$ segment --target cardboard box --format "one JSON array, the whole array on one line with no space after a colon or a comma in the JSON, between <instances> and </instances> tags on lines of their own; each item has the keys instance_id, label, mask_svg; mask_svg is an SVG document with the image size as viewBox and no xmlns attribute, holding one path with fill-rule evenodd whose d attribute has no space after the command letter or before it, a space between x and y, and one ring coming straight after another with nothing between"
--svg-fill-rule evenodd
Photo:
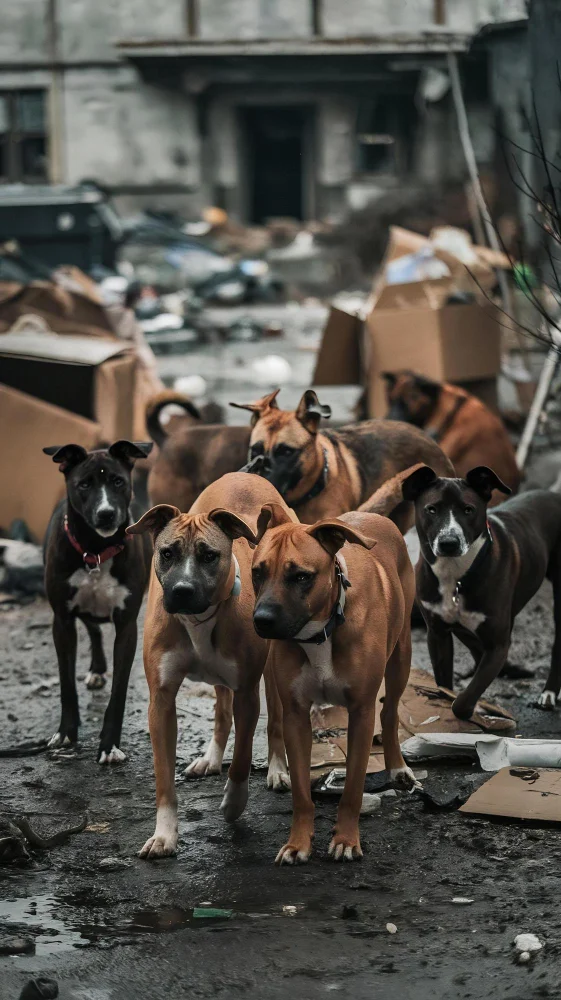
<instances>
[{"instance_id":1,"label":"cardboard box","mask_svg":"<svg viewBox=\"0 0 561 1000\"><path fill-rule=\"evenodd\" d=\"M469 264L421 236L393 226L384 262L375 284L373 305L366 322L365 350L367 355L369 415L382 418L387 411L385 388L381 372L409 369L436 380L460 383L469 391L469 383L493 380L501 369L501 313L485 297L478 286L486 287L495 279L490 266L506 266L508 259L471 245L466 234L453 230L442 230L450 245L457 239L460 253L469 260ZM428 277L418 280L388 283L388 272L400 258L420 273L428 272L436 260L438 277ZM470 292L470 301L450 301L455 292Z\"/></svg>"},{"instance_id":2,"label":"cardboard box","mask_svg":"<svg viewBox=\"0 0 561 1000\"><path fill-rule=\"evenodd\" d=\"M100 425L103 440L109 443L120 438L131 439L134 435L133 425L136 371L136 358L130 346L122 341L54 334L8 333L0 336L0 364L4 383Z\"/></svg>"},{"instance_id":3,"label":"cardboard box","mask_svg":"<svg viewBox=\"0 0 561 1000\"><path fill-rule=\"evenodd\" d=\"M323 333L322 341L318 354L312 384L317 386L328 385L357 385L362 383L360 347L362 338L363 318L357 311L351 311L332 305Z\"/></svg>"},{"instance_id":4,"label":"cardboard box","mask_svg":"<svg viewBox=\"0 0 561 1000\"><path fill-rule=\"evenodd\" d=\"M82 444L87 450L96 447L101 441L101 428L95 423L11 388L0 384L0 425L3 429L0 457L0 528L6 530L15 518L22 518L38 541L42 542L52 511L65 492L64 479L58 468L41 450L45 446L70 443Z\"/></svg>"}]
</instances>

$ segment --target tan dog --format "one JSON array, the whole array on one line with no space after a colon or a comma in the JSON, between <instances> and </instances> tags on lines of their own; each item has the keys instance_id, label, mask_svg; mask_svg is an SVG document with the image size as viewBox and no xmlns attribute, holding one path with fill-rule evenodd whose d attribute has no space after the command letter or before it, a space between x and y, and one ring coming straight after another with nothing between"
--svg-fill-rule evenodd
<instances>
[{"instance_id":1,"label":"tan dog","mask_svg":"<svg viewBox=\"0 0 561 1000\"><path fill-rule=\"evenodd\" d=\"M521 479L512 444L502 420L479 399L458 386L437 382L413 372L404 370L394 373L384 373L389 410L388 419L408 422L424 430L437 442L453 464L457 475L464 478L471 469L482 464L492 468L514 493L518 490ZM500 492L495 490L491 506L504 501Z\"/></svg>"},{"instance_id":2,"label":"tan dog","mask_svg":"<svg viewBox=\"0 0 561 1000\"><path fill-rule=\"evenodd\" d=\"M203 492L187 515L168 505L160 505L147 512L128 532L133 534L151 531L154 539L154 559L144 631L144 664L150 690L149 724L154 756L157 810L156 831L140 851L142 857L155 858L173 854L177 844L177 800L175 788L175 768L177 731L175 698L185 676L218 686L214 737L196 773L219 772L232 720L232 690L235 727L235 748L221 807L226 821L233 821L241 815L247 802L254 732L259 714L259 683L267 660L268 642L256 634L253 625L254 596L251 581L251 545L256 544L257 520L264 503L276 503L288 520L293 516L270 483L241 472L225 476ZM270 673L265 676L269 716L269 785L289 785L284 751L280 704Z\"/></svg>"},{"instance_id":3,"label":"tan dog","mask_svg":"<svg viewBox=\"0 0 561 1000\"><path fill-rule=\"evenodd\" d=\"M335 432L323 433L319 429L322 417L330 417L330 407L321 405L314 390L306 390L295 412L278 409L277 390L252 404L230 404L253 412L249 459L263 455L262 475L276 487L290 507L294 508L301 522L312 523L322 518L336 516L358 507L383 483L402 470L420 461L440 470L439 475L454 475L452 465L437 444L421 431L408 424L376 420L347 426ZM410 507L405 511L398 509L392 513L392 518L404 531L413 524L413 515Z\"/></svg>"},{"instance_id":4,"label":"tan dog","mask_svg":"<svg viewBox=\"0 0 561 1000\"><path fill-rule=\"evenodd\" d=\"M271 640L270 660L283 708L284 736L288 755L293 799L293 819L290 837L275 858L278 864L308 861L314 833L314 810L310 787L310 763L312 740L310 713L311 705L327 703L346 706L349 713L347 776L328 853L336 860L354 860L362 855L358 826L366 769L374 735L376 699L381 683L385 678L385 697L381 717L385 762L393 780L411 787L416 781L403 761L398 736L398 702L408 681L411 659L410 617L415 591L414 573L402 535L392 522L378 514L350 513L309 526L293 523L280 505L269 505L262 511L271 526L264 534L253 556L253 582L256 598L253 620L258 634Z\"/></svg>"}]
</instances>

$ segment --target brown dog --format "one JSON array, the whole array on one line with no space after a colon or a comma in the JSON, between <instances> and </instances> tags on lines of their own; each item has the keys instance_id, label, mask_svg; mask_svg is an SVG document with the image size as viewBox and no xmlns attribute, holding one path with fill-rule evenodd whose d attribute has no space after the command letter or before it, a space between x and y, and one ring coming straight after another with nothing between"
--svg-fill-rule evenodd
<instances>
[{"instance_id":1,"label":"brown dog","mask_svg":"<svg viewBox=\"0 0 561 1000\"><path fill-rule=\"evenodd\" d=\"M322 518L335 516L357 508L383 483L400 471L421 461L448 471L440 475L453 475L452 466L437 444L421 431L405 423L393 424L383 420L374 420L344 427L336 432L320 432L320 418L330 416L330 407L321 405L314 390L306 390L295 412L278 409L276 390L253 404L230 404L253 413L249 455L251 459L263 456L262 474L274 485L290 507L295 510L301 523L313 523ZM404 530L413 523L412 510L398 510L392 514L392 519Z\"/></svg>"},{"instance_id":2,"label":"brown dog","mask_svg":"<svg viewBox=\"0 0 561 1000\"><path fill-rule=\"evenodd\" d=\"M398 703L409 676L411 657L410 619L415 589L414 574L404 541L395 524L376 514L352 513L306 526L292 522L284 509L275 504L264 507L263 514L270 522L253 556L253 581L256 597L253 621L259 635L271 639L270 662L282 702L284 733L290 769L294 816L289 840L276 855L278 864L308 861L314 833L314 810L310 787L310 762L312 739L310 709L315 702L344 705L349 711L347 774L329 854L336 860L354 860L362 855L358 824L368 758L371 751L375 724L376 699L382 679L386 680L381 722L386 766L394 780L411 787L416 781L403 761L398 736Z\"/></svg>"},{"instance_id":3,"label":"brown dog","mask_svg":"<svg viewBox=\"0 0 561 1000\"><path fill-rule=\"evenodd\" d=\"M461 388L447 383L440 383L410 371L403 370L395 373L384 373L389 410L387 416L391 420L406 421L424 430L438 443L454 465L457 476L464 477L471 468L482 464L491 467L513 492L517 492L521 479L512 444L501 419L478 399ZM500 494L495 490L494 503L502 502Z\"/></svg>"},{"instance_id":4,"label":"brown dog","mask_svg":"<svg viewBox=\"0 0 561 1000\"><path fill-rule=\"evenodd\" d=\"M248 428L204 423L205 410L199 422L182 419L175 422L169 435L159 422L160 411L171 404L185 406L191 417L198 413L197 409L179 394L169 392L154 399L147 412L147 424L151 437L160 448L150 464L147 487L150 504L171 503L183 511L189 510L201 492L209 485L227 473L240 469L246 463L250 432Z\"/></svg>"},{"instance_id":5,"label":"brown dog","mask_svg":"<svg viewBox=\"0 0 561 1000\"><path fill-rule=\"evenodd\" d=\"M219 772L232 720L232 695L235 726L235 748L221 807L226 821L233 821L241 815L247 802L254 732L259 714L259 684L268 654L268 641L256 635L253 625L254 596L251 581L251 545L256 543L257 521L264 503L276 503L287 519L294 517L271 485L256 476L233 472L204 490L188 514L182 514L175 506L157 505L127 530L132 535L150 530L154 539L154 557L144 631L144 664L150 690L149 724L154 756L157 810L156 831L140 851L141 857L156 858L175 853L177 838L177 800L175 788L175 762L177 731L175 701L178 689L186 676L216 685L218 695L214 737L197 773ZM265 677L269 718L269 785L289 785L284 752L280 703L268 670Z\"/></svg>"}]
</instances>

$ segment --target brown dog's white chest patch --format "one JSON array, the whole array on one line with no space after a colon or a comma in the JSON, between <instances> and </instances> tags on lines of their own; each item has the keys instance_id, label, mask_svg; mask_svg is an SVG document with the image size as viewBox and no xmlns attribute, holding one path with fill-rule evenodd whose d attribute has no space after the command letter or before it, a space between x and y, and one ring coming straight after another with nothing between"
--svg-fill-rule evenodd
<instances>
[{"instance_id":1,"label":"brown dog's white chest patch","mask_svg":"<svg viewBox=\"0 0 561 1000\"><path fill-rule=\"evenodd\" d=\"M237 664L233 658L226 657L213 645L213 632L216 626L216 618L212 613L212 607L205 614L211 616L208 622L194 623L192 616L177 615L188 634L199 662L194 664L192 655L183 660L183 673L191 680L202 681L211 685L222 685L236 691L238 686L239 676Z\"/></svg>"},{"instance_id":2,"label":"brown dog's white chest patch","mask_svg":"<svg viewBox=\"0 0 561 1000\"><path fill-rule=\"evenodd\" d=\"M124 610L126 600L130 595L130 591L125 585L120 583L111 573L112 558L101 565L99 572L91 572L85 569L77 569L68 580L68 584L75 592L68 602L69 610L101 619L112 619L115 610Z\"/></svg>"},{"instance_id":3,"label":"brown dog's white chest patch","mask_svg":"<svg viewBox=\"0 0 561 1000\"><path fill-rule=\"evenodd\" d=\"M332 655L332 641L331 637L320 645L310 644L300 645L306 655L306 660L302 666L299 676L293 681L292 690L295 697L302 706L307 708L311 702L313 706L332 705L346 705L345 691L347 686L334 674Z\"/></svg>"}]
</instances>

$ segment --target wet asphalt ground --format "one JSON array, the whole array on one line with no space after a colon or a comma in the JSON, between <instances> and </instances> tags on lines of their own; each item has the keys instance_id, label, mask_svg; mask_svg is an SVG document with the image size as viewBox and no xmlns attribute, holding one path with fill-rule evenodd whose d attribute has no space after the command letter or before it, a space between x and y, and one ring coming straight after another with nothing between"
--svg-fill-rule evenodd
<instances>
[{"instance_id":1,"label":"wet asphalt ground","mask_svg":"<svg viewBox=\"0 0 561 1000\"><path fill-rule=\"evenodd\" d=\"M16 1000L27 980L41 973L58 981L61 1000L180 1000L184 997L318 998L333 995L357 998L512 998L516 1000L558 996L561 947L561 826L529 827L521 823L467 817L455 811L428 812L417 794L386 801L376 815L362 818L363 862L336 866L325 857L336 802L317 798L316 850L308 866L276 869L272 861L290 826L291 797L266 791L264 770L255 770L247 812L236 825L226 826L218 809L224 778L184 781L182 767L202 748L211 731L213 699L184 689L180 693L178 763L180 835L178 858L149 863L135 857L154 825L154 783L146 719L147 693L139 649L134 667L126 714L123 746L129 756L124 765L106 770L95 763L96 739L108 693L79 689L83 723L79 750L67 759L41 756L1 761L0 814L25 813L41 834L73 824L87 809L88 827L51 851L34 851L31 866L0 868L0 998ZM41 601L0 612L1 744L9 746L51 735L58 723L58 687L48 605ZM536 669L535 680L497 682L491 693L517 716L522 735L561 736L561 718L531 707L545 675L551 640L551 597L546 586L517 621L512 659ZM483 779L477 766L456 767L432 764L425 786L431 790L475 787ZM528 967L515 964L512 941L523 930L537 933L546 947ZM233 911L228 919L195 918L193 909L205 904ZM415 632L414 664L428 665L424 634ZM78 677L83 679L88 667L85 633L79 648ZM263 719L254 754L258 765L264 763ZM474 900L469 904L453 904L455 896ZM6 955L6 950L21 947L25 954ZM468 661L462 656L458 674L465 673ZM394 935L385 930L389 921L398 927Z\"/></svg>"}]
</instances>

